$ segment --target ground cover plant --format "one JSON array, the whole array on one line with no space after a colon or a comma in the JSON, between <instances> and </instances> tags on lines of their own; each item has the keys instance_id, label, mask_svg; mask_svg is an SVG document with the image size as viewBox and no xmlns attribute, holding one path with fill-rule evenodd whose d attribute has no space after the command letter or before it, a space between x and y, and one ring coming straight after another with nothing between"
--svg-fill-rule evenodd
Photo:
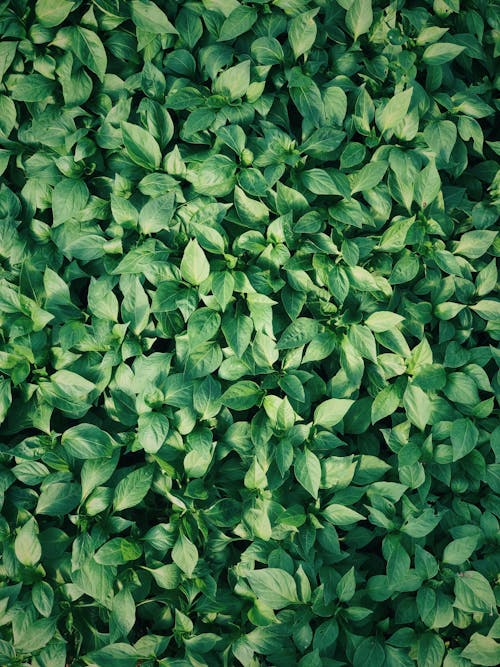
<instances>
[{"instance_id":1,"label":"ground cover plant","mask_svg":"<svg viewBox=\"0 0 500 667\"><path fill-rule=\"evenodd\" d=\"M0 2L0 551L0 664L7 667L265 666L288 667L462 667L500 663L499 583L500 433L498 422L500 309L497 288L500 141L495 134L500 44L500 11L495 2L330 0L4 0Z\"/></svg>"}]
</instances>

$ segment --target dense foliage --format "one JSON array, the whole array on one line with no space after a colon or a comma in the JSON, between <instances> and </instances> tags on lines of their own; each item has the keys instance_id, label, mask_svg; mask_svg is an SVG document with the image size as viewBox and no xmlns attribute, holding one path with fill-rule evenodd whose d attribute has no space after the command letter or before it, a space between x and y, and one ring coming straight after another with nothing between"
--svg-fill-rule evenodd
<instances>
[{"instance_id":1,"label":"dense foliage","mask_svg":"<svg viewBox=\"0 0 500 667\"><path fill-rule=\"evenodd\" d=\"M0 519L0 663L4 666L190 667L237 666L461 667L500 664L499 577L500 428L498 424L500 309L497 288L500 141L494 136L500 41L500 8L488 0L380 1L362 0L0 0L0 482L3 504Z\"/></svg>"}]
</instances>

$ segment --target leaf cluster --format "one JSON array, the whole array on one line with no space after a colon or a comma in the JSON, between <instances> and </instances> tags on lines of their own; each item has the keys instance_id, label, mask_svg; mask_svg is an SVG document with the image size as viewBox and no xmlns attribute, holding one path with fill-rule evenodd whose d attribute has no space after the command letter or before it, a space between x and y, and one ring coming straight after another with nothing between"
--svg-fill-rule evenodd
<instances>
[{"instance_id":1,"label":"leaf cluster","mask_svg":"<svg viewBox=\"0 0 500 667\"><path fill-rule=\"evenodd\" d=\"M6 667L190 667L341 667L465 667L500 664L499 578L500 490L498 235L500 142L496 136L500 15L497 2L446 0L387 3L371 0L0 0L0 663Z\"/></svg>"}]
</instances>

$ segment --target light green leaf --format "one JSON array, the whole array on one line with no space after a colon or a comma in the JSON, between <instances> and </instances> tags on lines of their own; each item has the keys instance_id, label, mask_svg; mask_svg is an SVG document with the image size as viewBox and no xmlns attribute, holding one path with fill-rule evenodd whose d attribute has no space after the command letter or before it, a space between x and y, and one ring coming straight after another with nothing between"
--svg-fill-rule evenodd
<instances>
[{"instance_id":1,"label":"light green leaf","mask_svg":"<svg viewBox=\"0 0 500 667\"><path fill-rule=\"evenodd\" d=\"M477 536L465 536L467 537L458 538L452 541L448 544L446 546L443 553L443 562L454 565L460 565L470 558L476 549L478 540Z\"/></svg>"},{"instance_id":2,"label":"light green leaf","mask_svg":"<svg viewBox=\"0 0 500 667\"><path fill-rule=\"evenodd\" d=\"M331 428L340 422L354 403L354 400L348 399L332 398L323 402L315 409L314 416L314 424L326 428Z\"/></svg>"},{"instance_id":3,"label":"light green leaf","mask_svg":"<svg viewBox=\"0 0 500 667\"><path fill-rule=\"evenodd\" d=\"M177 31L163 11L151 0L131 0L130 5L131 16L134 23L140 29L153 34L178 34Z\"/></svg>"},{"instance_id":4,"label":"light green leaf","mask_svg":"<svg viewBox=\"0 0 500 667\"><path fill-rule=\"evenodd\" d=\"M332 503L325 508L322 513L330 523L340 526L350 525L366 518L363 515L349 507L336 503Z\"/></svg>"},{"instance_id":5,"label":"light green leaf","mask_svg":"<svg viewBox=\"0 0 500 667\"><path fill-rule=\"evenodd\" d=\"M430 400L426 393L419 387L409 383L403 395L403 406L410 421L421 430L424 430L429 421L431 413L431 405Z\"/></svg>"},{"instance_id":6,"label":"light green leaf","mask_svg":"<svg viewBox=\"0 0 500 667\"><path fill-rule=\"evenodd\" d=\"M422 209L427 208L436 198L440 192L441 184L441 179L434 161L430 161L427 165L417 176L415 183L414 199Z\"/></svg>"},{"instance_id":7,"label":"light green leaf","mask_svg":"<svg viewBox=\"0 0 500 667\"><path fill-rule=\"evenodd\" d=\"M467 646L461 653L461 657L471 661L472 665L477 665L494 667L499 664L500 658L500 644L494 638L485 636L479 633L473 633Z\"/></svg>"},{"instance_id":8,"label":"light green leaf","mask_svg":"<svg viewBox=\"0 0 500 667\"><path fill-rule=\"evenodd\" d=\"M19 531L15 539L14 546L14 550L16 557L21 564L27 567L34 567L40 561L42 554L41 545L38 536L38 525L35 519L31 518L25 523Z\"/></svg>"},{"instance_id":9,"label":"light green leaf","mask_svg":"<svg viewBox=\"0 0 500 667\"><path fill-rule=\"evenodd\" d=\"M315 8L297 15L291 21L289 26L288 37L296 60L302 55L307 53L312 47L316 38L317 32L317 27L314 19L320 8Z\"/></svg>"},{"instance_id":10,"label":"light green leaf","mask_svg":"<svg viewBox=\"0 0 500 667\"><path fill-rule=\"evenodd\" d=\"M68 0L36 0L35 13L38 20L44 27L53 27L58 25L64 21L75 5L75 2Z\"/></svg>"},{"instance_id":11,"label":"light green leaf","mask_svg":"<svg viewBox=\"0 0 500 667\"><path fill-rule=\"evenodd\" d=\"M461 46L457 44L440 42L429 46L425 49L422 57L423 61L426 65L439 66L444 64L454 59L465 50L465 46Z\"/></svg>"},{"instance_id":12,"label":"light green leaf","mask_svg":"<svg viewBox=\"0 0 500 667\"><path fill-rule=\"evenodd\" d=\"M294 470L296 479L314 498L318 498L318 493L321 480L321 465L319 459L313 452L306 448L304 451L297 454L295 459Z\"/></svg>"},{"instance_id":13,"label":"light green leaf","mask_svg":"<svg viewBox=\"0 0 500 667\"><path fill-rule=\"evenodd\" d=\"M195 545L181 532L172 550L172 559L177 566L189 577L192 577L193 573L198 561L198 551Z\"/></svg>"},{"instance_id":14,"label":"light green leaf","mask_svg":"<svg viewBox=\"0 0 500 667\"><path fill-rule=\"evenodd\" d=\"M87 459L109 457L112 453L114 448L114 444L110 435L93 424L81 423L63 432L61 442L66 451L72 456L81 459Z\"/></svg>"},{"instance_id":15,"label":"light green leaf","mask_svg":"<svg viewBox=\"0 0 500 667\"><path fill-rule=\"evenodd\" d=\"M153 465L146 465L131 472L122 479L115 488L113 506L115 513L136 506L144 499L151 486L153 477Z\"/></svg>"},{"instance_id":16,"label":"light green leaf","mask_svg":"<svg viewBox=\"0 0 500 667\"><path fill-rule=\"evenodd\" d=\"M453 457L454 462L462 458L471 452L475 447L479 438L479 431L470 419L458 419L453 422L450 435L452 445Z\"/></svg>"},{"instance_id":17,"label":"light green leaf","mask_svg":"<svg viewBox=\"0 0 500 667\"><path fill-rule=\"evenodd\" d=\"M406 319L401 315L388 311L378 311L373 313L365 320L365 324L374 332L381 332L390 330Z\"/></svg>"},{"instance_id":18,"label":"light green leaf","mask_svg":"<svg viewBox=\"0 0 500 667\"><path fill-rule=\"evenodd\" d=\"M279 568L271 568L267 568L247 573L246 576L252 590L259 599L273 609L280 609L299 602L295 580L288 572Z\"/></svg>"},{"instance_id":19,"label":"light green leaf","mask_svg":"<svg viewBox=\"0 0 500 667\"><path fill-rule=\"evenodd\" d=\"M244 96L248 89L250 84L250 60L244 60L244 61L223 71L216 80L213 87L214 92L227 96L229 100L233 101Z\"/></svg>"},{"instance_id":20,"label":"light green leaf","mask_svg":"<svg viewBox=\"0 0 500 667\"><path fill-rule=\"evenodd\" d=\"M133 161L143 168L153 170L158 169L161 161L161 153L160 148L156 140L151 136L149 132L138 126L128 122L122 122L121 126L122 130L124 144L128 154Z\"/></svg>"},{"instance_id":21,"label":"light green leaf","mask_svg":"<svg viewBox=\"0 0 500 667\"><path fill-rule=\"evenodd\" d=\"M413 88L409 88L393 96L382 108L377 110L376 121L378 127L382 134L385 134L388 130L393 130L398 123L403 120L407 113L409 108L413 93Z\"/></svg>"},{"instance_id":22,"label":"light green leaf","mask_svg":"<svg viewBox=\"0 0 500 667\"><path fill-rule=\"evenodd\" d=\"M205 254L196 239L191 239L186 246L181 262L180 268L183 278L192 285L198 285L208 278L210 271L210 266Z\"/></svg>"},{"instance_id":23,"label":"light green leaf","mask_svg":"<svg viewBox=\"0 0 500 667\"><path fill-rule=\"evenodd\" d=\"M353 0L348 9L346 15L346 26L356 42L360 36L368 32L373 22L373 17L372 4L371 0Z\"/></svg>"}]
</instances>

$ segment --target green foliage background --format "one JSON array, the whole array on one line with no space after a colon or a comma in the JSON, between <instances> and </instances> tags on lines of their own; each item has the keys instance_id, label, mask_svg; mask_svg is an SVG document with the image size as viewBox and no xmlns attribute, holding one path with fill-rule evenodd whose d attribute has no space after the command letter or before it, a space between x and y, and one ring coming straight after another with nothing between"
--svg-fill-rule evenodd
<instances>
[{"instance_id":1,"label":"green foliage background","mask_svg":"<svg viewBox=\"0 0 500 667\"><path fill-rule=\"evenodd\" d=\"M500 141L494 136L500 43L500 7L489 1L244 0L2 0L0 4L0 485L3 505L0 520L0 663L5 666L189 667L236 666L462 667L500 664L499 575L500 428L498 424L500 308L497 287Z\"/></svg>"}]
</instances>

